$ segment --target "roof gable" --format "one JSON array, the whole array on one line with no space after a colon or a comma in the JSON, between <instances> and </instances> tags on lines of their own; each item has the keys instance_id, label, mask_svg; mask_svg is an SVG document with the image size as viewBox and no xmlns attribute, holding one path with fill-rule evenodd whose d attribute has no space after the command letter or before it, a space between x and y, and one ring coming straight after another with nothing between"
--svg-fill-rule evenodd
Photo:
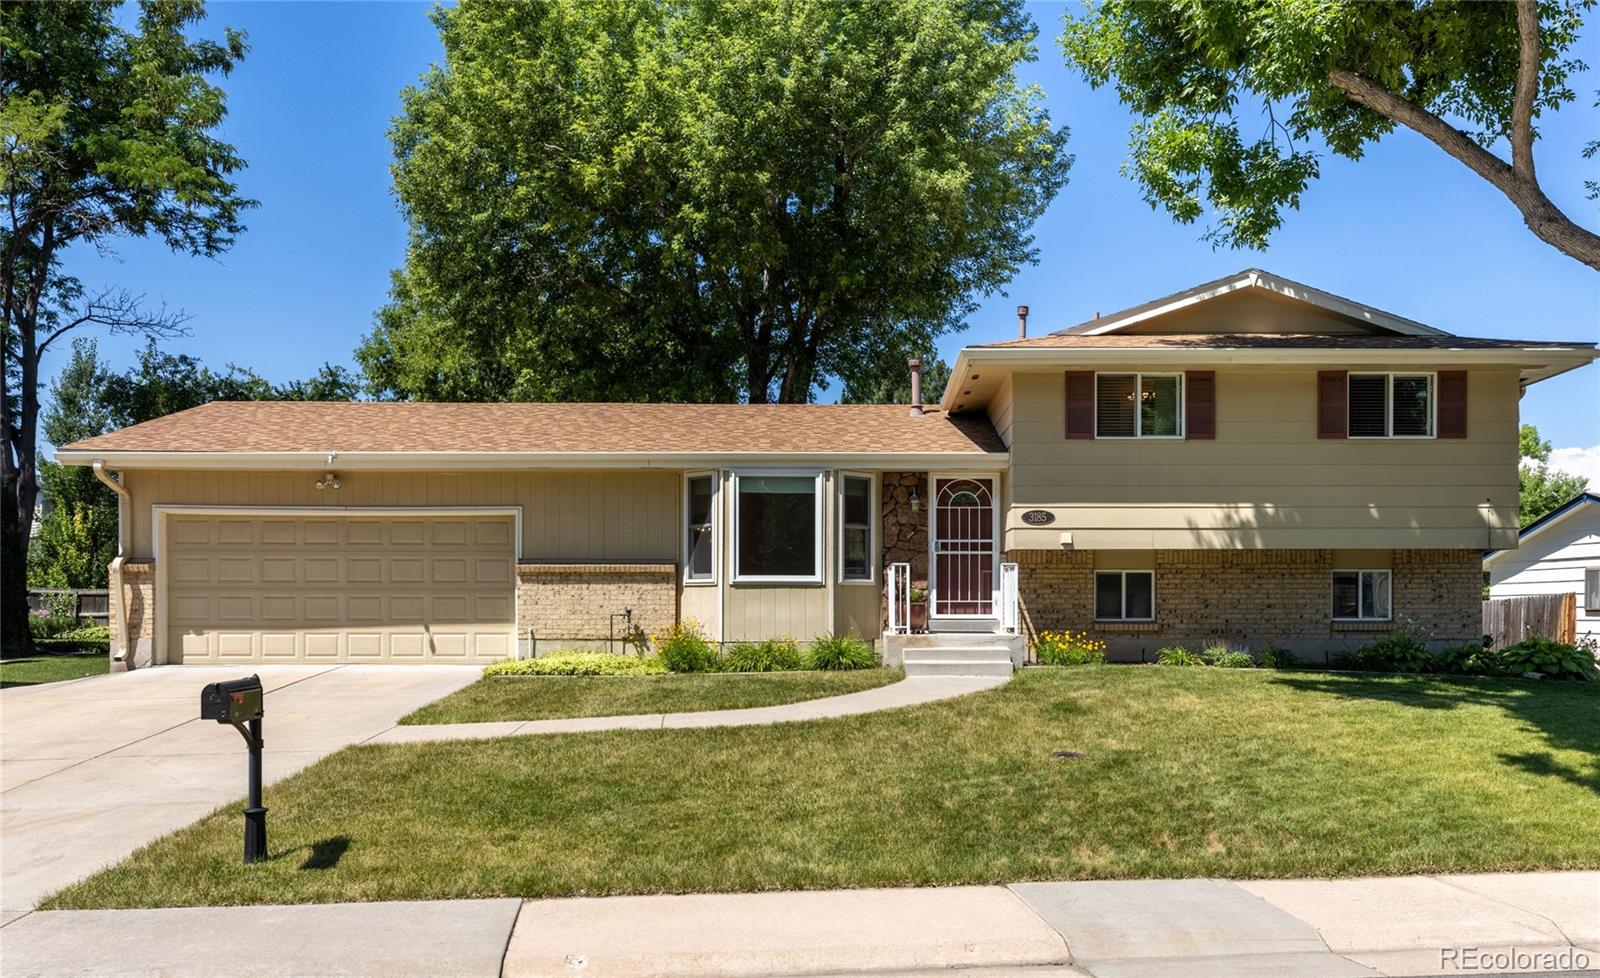
<instances>
[{"instance_id":1,"label":"roof gable","mask_svg":"<svg viewBox=\"0 0 1600 978\"><path fill-rule=\"evenodd\" d=\"M1309 333L1333 335L1449 336L1445 331L1261 270L1252 268L1060 331L1057 335L1241 333Z\"/></svg>"},{"instance_id":2,"label":"roof gable","mask_svg":"<svg viewBox=\"0 0 1600 978\"><path fill-rule=\"evenodd\" d=\"M1573 514L1591 505L1600 505L1600 494L1588 491L1581 493L1520 531L1518 539L1519 548L1533 536L1558 524ZM1486 552L1483 559L1485 568L1501 554L1508 552L1506 548Z\"/></svg>"}]
</instances>

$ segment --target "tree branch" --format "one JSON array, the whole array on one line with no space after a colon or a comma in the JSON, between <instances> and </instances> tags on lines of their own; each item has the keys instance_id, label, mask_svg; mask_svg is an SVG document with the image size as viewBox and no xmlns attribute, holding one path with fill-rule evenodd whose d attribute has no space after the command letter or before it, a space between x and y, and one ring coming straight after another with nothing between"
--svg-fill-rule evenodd
<instances>
[{"instance_id":1,"label":"tree branch","mask_svg":"<svg viewBox=\"0 0 1600 978\"><path fill-rule=\"evenodd\" d=\"M1540 26L1536 0L1516 0L1519 45L1519 65L1512 108L1510 140L1512 155L1512 169L1520 177L1531 182L1536 180L1533 153L1532 121L1541 65Z\"/></svg>"},{"instance_id":2,"label":"tree branch","mask_svg":"<svg viewBox=\"0 0 1600 978\"><path fill-rule=\"evenodd\" d=\"M1525 176L1484 148L1469 136L1430 111L1397 95L1382 85L1356 72L1336 67L1329 72L1329 81L1354 102L1426 137L1497 189L1518 208L1527 227L1540 239L1592 268L1600 271L1600 236L1576 224L1554 205L1542 191L1533 175L1531 162Z\"/></svg>"}]
</instances>

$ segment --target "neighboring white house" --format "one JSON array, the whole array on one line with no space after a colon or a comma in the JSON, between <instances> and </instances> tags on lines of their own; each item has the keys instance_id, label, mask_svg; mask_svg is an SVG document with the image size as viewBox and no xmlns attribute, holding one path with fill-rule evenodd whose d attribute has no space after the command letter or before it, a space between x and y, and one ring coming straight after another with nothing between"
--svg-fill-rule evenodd
<instances>
[{"instance_id":1,"label":"neighboring white house","mask_svg":"<svg viewBox=\"0 0 1600 978\"><path fill-rule=\"evenodd\" d=\"M1489 551L1482 565L1490 575L1490 598L1573 592L1577 593L1576 630L1579 640L1587 636L1600 640L1600 494L1585 492L1521 531L1518 548Z\"/></svg>"}]
</instances>

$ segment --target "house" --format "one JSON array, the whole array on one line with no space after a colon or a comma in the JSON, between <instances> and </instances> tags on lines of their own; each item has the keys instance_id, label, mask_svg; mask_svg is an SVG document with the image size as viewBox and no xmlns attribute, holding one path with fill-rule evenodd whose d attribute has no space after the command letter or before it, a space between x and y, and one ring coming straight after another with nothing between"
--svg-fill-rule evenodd
<instances>
[{"instance_id":1,"label":"house","mask_svg":"<svg viewBox=\"0 0 1600 978\"><path fill-rule=\"evenodd\" d=\"M1491 599L1541 594L1572 593L1576 595L1576 637L1600 640L1600 494L1585 491L1522 530L1514 548L1492 550L1484 555L1482 566L1489 578Z\"/></svg>"},{"instance_id":2,"label":"house","mask_svg":"<svg viewBox=\"0 0 1600 978\"><path fill-rule=\"evenodd\" d=\"M1319 654L1412 622L1442 644L1478 637L1481 552L1517 545L1518 398L1525 386L1595 360L1594 344L1465 338L1254 269L1058 332L962 349L938 406L836 405L213 403L64 447L61 462L93 466L122 495L121 555L113 566L117 654L126 665L255 660L484 661L695 620L717 641L844 632L878 638L894 659L923 592L930 631L990 634L1073 627L1106 639L1115 655L1137 658L1170 643L1225 639Z\"/></svg>"}]
</instances>

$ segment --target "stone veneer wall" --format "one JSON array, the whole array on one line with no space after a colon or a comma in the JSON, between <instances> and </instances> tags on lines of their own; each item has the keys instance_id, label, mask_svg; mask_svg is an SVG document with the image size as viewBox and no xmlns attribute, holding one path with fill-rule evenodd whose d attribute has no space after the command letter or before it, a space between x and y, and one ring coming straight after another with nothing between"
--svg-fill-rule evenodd
<instances>
[{"instance_id":1,"label":"stone veneer wall","mask_svg":"<svg viewBox=\"0 0 1600 978\"><path fill-rule=\"evenodd\" d=\"M632 608L634 629L647 636L678 620L677 569L674 563L558 563L527 562L518 564L516 598L518 639L526 654L530 628L541 652L554 650L559 643L571 646L604 646L611 628L610 614ZM616 620L615 637L622 638L627 627L620 617Z\"/></svg>"},{"instance_id":2,"label":"stone veneer wall","mask_svg":"<svg viewBox=\"0 0 1600 978\"><path fill-rule=\"evenodd\" d=\"M108 626L113 637L111 651L113 671L145 667L153 664L155 641L155 563L151 561L126 561L122 568L122 582L123 602L128 614L128 641L131 652L121 659L117 659L116 637L118 633L118 601L109 600Z\"/></svg>"},{"instance_id":3,"label":"stone veneer wall","mask_svg":"<svg viewBox=\"0 0 1600 978\"><path fill-rule=\"evenodd\" d=\"M1336 622L1331 619L1331 550L1297 549L1291 550L1184 550L1155 552L1156 621L1145 623L1096 623L1093 619L1093 551L1009 551L1005 559L1018 562L1022 629L1031 641L1039 630L1080 629L1106 641L1111 658L1153 658L1156 650L1168 644L1196 645L1216 639L1262 646L1271 643L1308 657L1365 643L1407 622L1413 622L1439 647L1480 638L1481 562L1477 550L1397 550L1393 551L1392 622Z\"/></svg>"},{"instance_id":4,"label":"stone veneer wall","mask_svg":"<svg viewBox=\"0 0 1600 978\"><path fill-rule=\"evenodd\" d=\"M928 522L929 503L927 473L882 473L880 490L883 573L879 579L887 581L887 568L891 563L907 562L911 563L912 585L925 591L928 585L928 565L929 555ZM887 594L880 597L880 628L887 628ZM913 512L910 501L914 489L921 502L920 508Z\"/></svg>"}]
</instances>

